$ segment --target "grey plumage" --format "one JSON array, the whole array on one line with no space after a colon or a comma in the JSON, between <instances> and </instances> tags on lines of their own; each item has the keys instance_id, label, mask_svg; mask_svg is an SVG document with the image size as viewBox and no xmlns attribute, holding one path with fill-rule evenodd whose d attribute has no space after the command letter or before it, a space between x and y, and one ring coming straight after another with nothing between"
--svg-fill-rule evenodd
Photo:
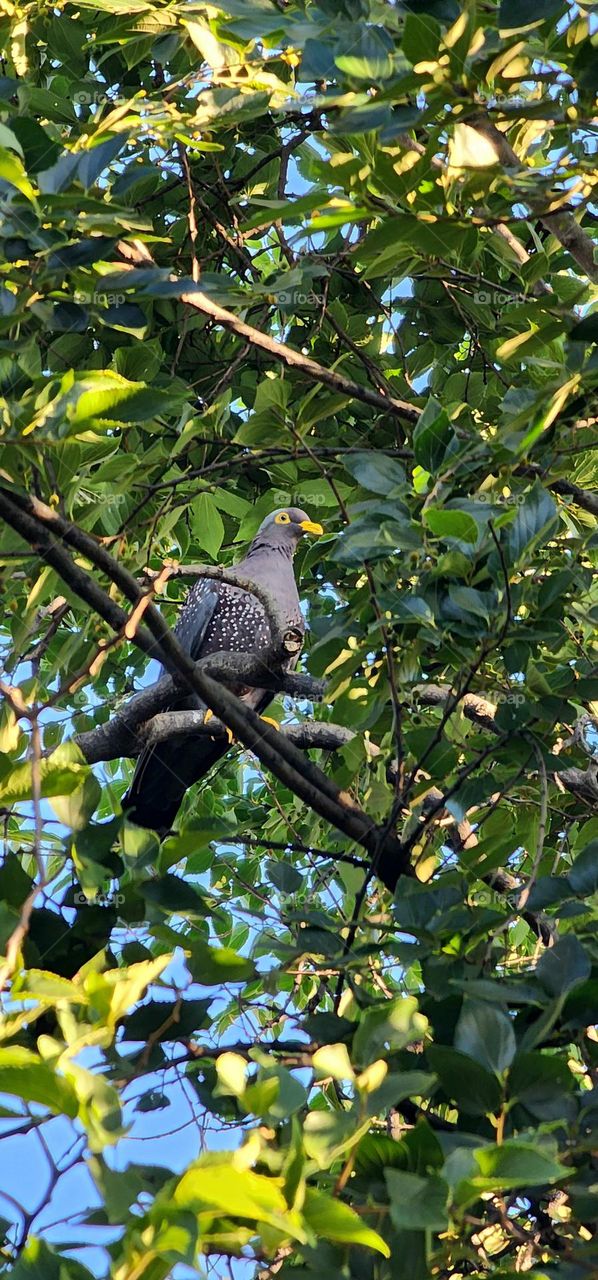
<instances>
[{"instance_id":1,"label":"grey plumage","mask_svg":"<svg viewBox=\"0 0 598 1280\"><path fill-rule=\"evenodd\" d=\"M214 738L202 734L179 736L146 749L139 758L131 786L123 801L123 808L130 820L163 834L170 829L186 791L207 772L228 750L228 743L220 737ZM270 642L270 627L263 605L256 597L235 586L202 577L187 595L175 632L181 644L195 660L220 651L249 654L261 654ZM301 509L289 508L276 510L263 522L247 554L235 567L241 576L267 589L276 600L280 617L286 629L304 633L304 624L293 568L293 555L300 539L305 532L318 533L322 531ZM235 687L235 693L260 714L272 699L272 694L264 690ZM204 705L197 696L181 696L171 709L201 709ZM289 670L296 666L296 654L287 664Z\"/></svg>"}]
</instances>

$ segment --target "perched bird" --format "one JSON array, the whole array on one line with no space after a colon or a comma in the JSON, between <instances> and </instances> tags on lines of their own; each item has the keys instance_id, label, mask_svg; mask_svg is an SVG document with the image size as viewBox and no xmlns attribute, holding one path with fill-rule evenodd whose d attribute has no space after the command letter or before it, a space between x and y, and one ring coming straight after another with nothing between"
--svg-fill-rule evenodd
<instances>
[{"instance_id":1,"label":"perched bird","mask_svg":"<svg viewBox=\"0 0 598 1280\"><path fill-rule=\"evenodd\" d=\"M130 789L123 800L123 808L129 820L163 834L171 828L186 791L205 774L228 751L229 743L221 736L181 734L145 749L139 757ZM222 651L252 655L264 651L270 640L270 627L264 607L256 597L238 587L202 577L188 593L175 632L180 643L194 660ZM304 634L304 625L293 567L293 556L300 540L307 533L318 535L324 531L299 508L277 509L264 520L246 555L235 567L239 575L267 589L276 600L284 628ZM235 688L236 692L248 706L261 713L272 699L272 693L265 690ZM197 696L181 695L170 709L206 709ZM288 671L296 665L298 654L294 654L287 662Z\"/></svg>"}]
</instances>

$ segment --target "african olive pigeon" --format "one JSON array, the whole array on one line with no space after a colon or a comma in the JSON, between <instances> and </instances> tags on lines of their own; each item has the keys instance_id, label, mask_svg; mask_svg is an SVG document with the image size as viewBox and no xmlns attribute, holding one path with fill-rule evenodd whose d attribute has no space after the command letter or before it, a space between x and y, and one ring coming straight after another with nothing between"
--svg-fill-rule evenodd
<instances>
[{"instance_id":1,"label":"african olive pigeon","mask_svg":"<svg viewBox=\"0 0 598 1280\"><path fill-rule=\"evenodd\" d=\"M205 734L182 734L144 749L138 760L131 786L123 801L123 809L130 821L163 834L170 830L186 791L205 774L230 748L224 736L212 737ZM238 587L207 578L199 578L188 594L174 632L180 643L195 660L213 653L225 651L252 655L263 652L270 640L270 628L264 607L256 597ZM320 534L324 531L299 508L277 509L263 521L245 557L235 566L240 575L267 589L277 601L285 628L303 635L304 625L293 567L293 555L304 533ZM272 699L273 693L255 688L234 690L253 709L261 713ZM180 695L169 709L205 709L197 695ZM296 665L298 654L294 654L287 662L288 671Z\"/></svg>"}]
</instances>

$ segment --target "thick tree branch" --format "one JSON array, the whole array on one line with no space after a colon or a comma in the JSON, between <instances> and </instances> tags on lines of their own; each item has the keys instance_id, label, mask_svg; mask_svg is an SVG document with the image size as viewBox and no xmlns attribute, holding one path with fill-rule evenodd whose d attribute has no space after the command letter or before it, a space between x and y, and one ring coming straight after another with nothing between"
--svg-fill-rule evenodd
<instances>
[{"instance_id":1,"label":"thick tree branch","mask_svg":"<svg viewBox=\"0 0 598 1280\"><path fill-rule=\"evenodd\" d=\"M74 741L89 764L120 758L136 756L146 743L162 740L181 732L202 732L203 711L186 711L172 712L168 710L180 689L170 676L165 676L156 683L133 697L123 710L106 723L75 737ZM306 675L290 673L279 677L267 669L258 661L245 660L244 655L223 654L222 678L236 678L253 687L268 688L275 692L283 692L294 697L315 699L321 692L321 683ZM326 743L324 730L330 727L322 722L309 722L304 729L315 727L312 744L334 749L355 735L350 731L335 725L335 734L329 733L330 745ZM212 719L205 729L213 737L221 732L220 722ZM310 735L305 732L306 743ZM319 733L321 740L315 743Z\"/></svg>"},{"instance_id":2,"label":"thick tree branch","mask_svg":"<svg viewBox=\"0 0 598 1280\"><path fill-rule=\"evenodd\" d=\"M166 740L180 733L205 734L221 737L226 735L226 725L213 717L206 725L203 721L203 713L199 711L182 711L158 714L140 730L145 744L153 744ZM300 748L304 750L314 748L329 750L336 750L353 739L355 734L344 726L312 721L280 726L279 732Z\"/></svg>"},{"instance_id":3,"label":"thick tree branch","mask_svg":"<svg viewBox=\"0 0 598 1280\"><path fill-rule=\"evenodd\" d=\"M459 708L467 718L496 733L494 721L497 710L497 706L480 695L467 693L459 701ZM426 707L446 706L452 696L452 691L448 685L426 684L416 685L413 691L419 702Z\"/></svg>"}]
</instances>

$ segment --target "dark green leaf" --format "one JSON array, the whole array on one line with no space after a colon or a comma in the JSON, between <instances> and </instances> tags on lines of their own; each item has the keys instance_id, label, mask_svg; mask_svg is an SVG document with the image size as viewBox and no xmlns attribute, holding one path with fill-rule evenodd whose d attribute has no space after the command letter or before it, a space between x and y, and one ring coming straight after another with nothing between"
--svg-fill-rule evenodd
<instances>
[{"instance_id":1,"label":"dark green leaf","mask_svg":"<svg viewBox=\"0 0 598 1280\"><path fill-rule=\"evenodd\" d=\"M551 948L545 951L541 956L536 969L537 976L542 985L549 994L557 996L566 993L589 977L591 969L590 958L574 934L568 934L563 937Z\"/></svg>"},{"instance_id":2,"label":"dark green leaf","mask_svg":"<svg viewBox=\"0 0 598 1280\"><path fill-rule=\"evenodd\" d=\"M428 1051L427 1057L445 1092L451 1100L455 1101L466 1114L475 1115L485 1115L495 1112L499 1109L501 1100L501 1089L495 1074L464 1053L441 1045L431 1045Z\"/></svg>"},{"instance_id":3,"label":"dark green leaf","mask_svg":"<svg viewBox=\"0 0 598 1280\"><path fill-rule=\"evenodd\" d=\"M427 402L413 433L413 442L415 457L420 466L434 475L440 469L450 443L453 437L453 431L448 416L436 399L430 397Z\"/></svg>"},{"instance_id":4,"label":"dark green leaf","mask_svg":"<svg viewBox=\"0 0 598 1280\"><path fill-rule=\"evenodd\" d=\"M585 897L595 892L598 887L598 840L594 840L583 849L576 859L567 875L567 881L574 893L580 896Z\"/></svg>"},{"instance_id":5,"label":"dark green leaf","mask_svg":"<svg viewBox=\"0 0 598 1280\"><path fill-rule=\"evenodd\" d=\"M423 1229L437 1231L444 1231L448 1225L448 1216L447 1205L449 1190L447 1183L441 1177L435 1176L424 1178L414 1174L388 1168L384 1173L390 1197L391 1205L390 1211L392 1220L396 1227L411 1230Z\"/></svg>"},{"instance_id":6,"label":"dark green leaf","mask_svg":"<svg viewBox=\"0 0 598 1280\"><path fill-rule=\"evenodd\" d=\"M512 1063L516 1050L515 1034L509 1016L494 1005L490 1005L478 1000L466 999L455 1031L455 1049L477 1062L488 1071L500 1074Z\"/></svg>"}]
</instances>

